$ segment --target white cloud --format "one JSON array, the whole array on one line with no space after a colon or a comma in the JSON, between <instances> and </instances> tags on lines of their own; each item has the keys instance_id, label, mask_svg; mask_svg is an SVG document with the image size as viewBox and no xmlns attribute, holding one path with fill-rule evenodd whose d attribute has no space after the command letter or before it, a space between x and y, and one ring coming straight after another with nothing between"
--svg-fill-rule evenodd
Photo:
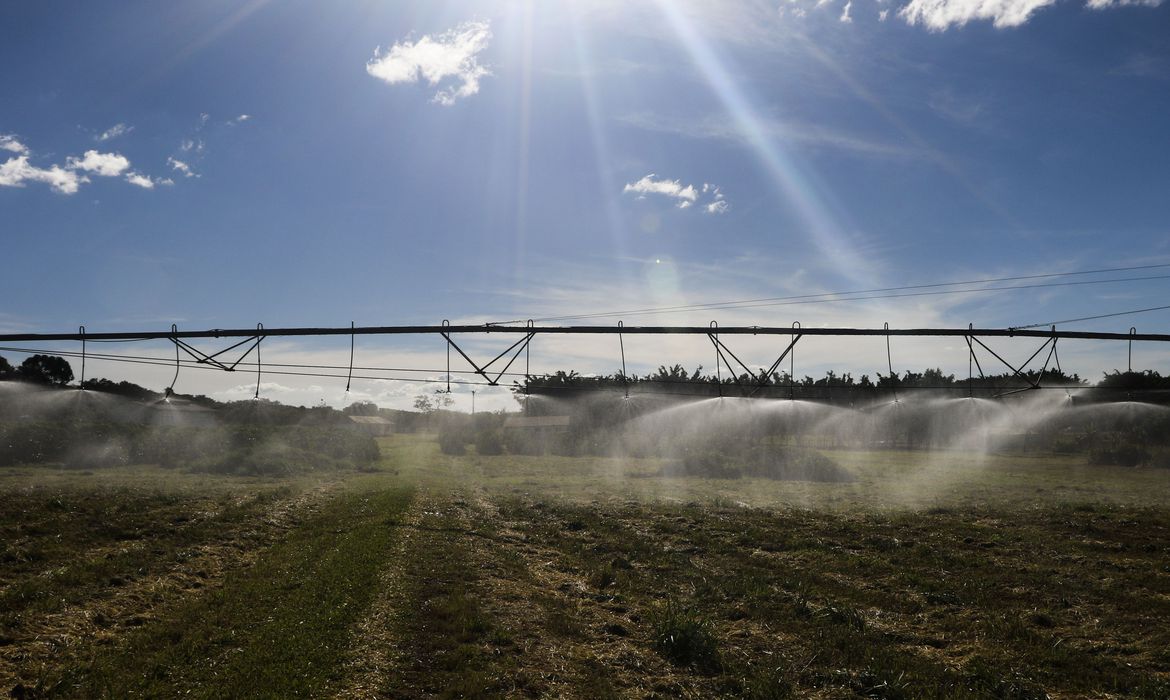
<instances>
[{"instance_id":1,"label":"white cloud","mask_svg":"<svg viewBox=\"0 0 1170 700\"><path fill-rule=\"evenodd\" d=\"M13 135L0 135L0 150L12 152L21 155L28 155L30 150Z\"/></svg>"},{"instance_id":2,"label":"white cloud","mask_svg":"<svg viewBox=\"0 0 1170 700\"><path fill-rule=\"evenodd\" d=\"M450 78L458 80L460 84L447 86L435 94L433 101L446 106L453 105L458 99L477 94L480 78L490 75L490 71L478 62L477 54L487 48L492 36L488 22L467 22L436 36L425 35L414 42L406 41L394 44L384 55L380 47L375 50L374 56L366 65L367 73L389 84L414 83L424 78L431 86Z\"/></svg>"},{"instance_id":3,"label":"white cloud","mask_svg":"<svg viewBox=\"0 0 1170 700\"><path fill-rule=\"evenodd\" d=\"M1106 9L1123 6L1135 6L1158 7L1162 4L1163 0L1087 0L1086 7L1097 10Z\"/></svg>"},{"instance_id":4,"label":"white cloud","mask_svg":"<svg viewBox=\"0 0 1170 700\"><path fill-rule=\"evenodd\" d=\"M247 121L253 118L251 115L244 113L228 121L228 125L236 125Z\"/></svg>"},{"instance_id":5,"label":"white cloud","mask_svg":"<svg viewBox=\"0 0 1170 700\"><path fill-rule=\"evenodd\" d=\"M134 130L134 126L129 126L123 123L118 123L95 137L95 140L99 142L105 142L122 136Z\"/></svg>"},{"instance_id":6,"label":"white cloud","mask_svg":"<svg viewBox=\"0 0 1170 700\"><path fill-rule=\"evenodd\" d=\"M879 21L884 22L888 19L889 9L883 9L879 11Z\"/></svg>"},{"instance_id":7,"label":"white cloud","mask_svg":"<svg viewBox=\"0 0 1170 700\"><path fill-rule=\"evenodd\" d=\"M167 162L173 169L181 173L188 178L195 177L199 177L198 174L194 173L189 165L185 162L172 157L169 157Z\"/></svg>"},{"instance_id":8,"label":"white cloud","mask_svg":"<svg viewBox=\"0 0 1170 700\"><path fill-rule=\"evenodd\" d=\"M623 187L623 192L634 192L643 197L648 194L659 194L678 199L677 207L685 209L698 199L698 192L693 185L682 185L679 180L654 180L656 174L652 173L633 183L628 183Z\"/></svg>"},{"instance_id":9,"label":"white cloud","mask_svg":"<svg viewBox=\"0 0 1170 700\"><path fill-rule=\"evenodd\" d=\"M839 19L840 22L845 23L852 23L851 12L852 4L852 0L848 0L845 5L842 13Z\"/></svg>"},{"instance_id":10,"label":"white cloud","mask_svg":"<svg viewBox=\"0 0 1170 700\"><path fill-rule=\"evenodd\" d=\"M173 179L167 178L152 178L147 175L132 171L126 175L126 181L132 184L145 189L152 189L157 185L174 185Z\"/></svg>"},{"instance_id":11,"label":"white cloud","mask_svg":"<svg viewBox=\"0 0 1170 700\"><path fill-rule=\"evenodd\" d=\"M131 167L129 160L119 154L113 153L100 153L95 150L88 150L81 159L74 157L69 157L66 162L66 168L72 170L80 170L93 173L100 176L111 177L120 175Z\"/></svg>"},{"instance_id":12,"label":"white cloud","mask_svg":"<svg viewBox=\"0 0 1170 700\"><path fill-rule=\"evenodd\" d=\"M79 190L80 185L91 182L88 174L105 177L125 176L125 180L131 184L147 189L152 189L157 185L171 185L174 181L163 178L155 178L130 170L130 160L119 154L87 150L82 157L71 156L67 158L64 167L55 164L45 168L29 163L28 149L11 137L0 137L0 146L19 155L0 165L0 186L23 187L28 182L42 182L50 186L57 193L71 195Z\"/></svg>"},{"instance_id":13,"label":"white cloud","mask_svg":"<svg viewBox=\"0 0 1170 700\"><path fill-rule=\"evenodd\" d=\"M202 153L205 148L205 143L200 139L185 139L180 142L180 150L183 152L191 152Z\"/></svg>"},{"instance_id":14,"label":"white cloud","mask_svg":"<svg viewBox=\"0 0 1170 700\"><path fill-rule=\"evenodd\" d=\"M1035 12L1045 7L1055 4L1056 0L912 0L897 13L910 25L922 24L932 31L943 31L953 26L960 27L971 21L983 20L992 22L996 28L1007 28L1020 26L1029 20ZM1162 0L1088 0L1090 7L1108 7L1115 3L1156 4Z\"/></svg>"},{"instance_id":15,"label":"white cloud","mask_svg":"<svg viewBox=\"0 0 1170 700\"><path fill-rule=\"evenodd\" d=\"M55 191L62 194L73 194L77 192L81 183L89 182L88 178L73 170L54 165L47 169L34 166L28 163L28 156L22 155L0 164L0 186L23 187L25 182L29 181L46 183Z\"/></svg>"},{"instance_id":16,"label":"white cloud","mask_svg":"<svg viewBox=\"0 0 1170 700\"><path fill-rule=\"evenodd\" d=\"M692 185L683 185L680 180L655 179L656 175L652 173L633 183L629 183L624 186L623 193L633 192L638 195L638 199L645 199L649 194L666 196L675 199L677 208L688 209L699 201L701 195L710 195L713 201L702 205L705 212L713 214L725 213L729 207L720 188L710 183L703 183L700 189Z\"/></svg>"}]
</instances>

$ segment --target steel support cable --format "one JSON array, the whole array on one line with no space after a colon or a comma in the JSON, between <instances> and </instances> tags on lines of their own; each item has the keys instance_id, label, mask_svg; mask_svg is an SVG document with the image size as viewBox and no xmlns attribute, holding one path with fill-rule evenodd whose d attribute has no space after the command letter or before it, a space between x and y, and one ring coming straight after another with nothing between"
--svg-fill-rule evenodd
<instances>
[{"instance_id":1,"label":"steel support cable","mask_svg":"<svg viewBox=\"0 0 1170 700\"><path fill-rule=\"evenodd\" d=\"M1080 285L1170 279L1170 275L1145 276L1029 285L1011 285L962 290L946 290L905 294L886 294L892 292L940 288L944 287L1039 279L1112 272L1167 268L1170 264L1116 268L1064 273L1055 273L974 280L959 282L913 285L848 291L774 297L662 307L655 307L618 311L547 317L535 319L539 322L545 322L608 317L619 315L638 315L654 313L672 313L703 310L747 308L805 303L818 303L926 296L944 294L955 294ZM491 323L492 326L520 323L521 319ZM1156 307L1148 310L1156 310L1169 307ZM1041 326L1050 324L1035 324Z\"/></svg>"},{"instance_id":2,"label":"steel support cable","mask_svg":"<svg viewBox=\"0 0 1170 700\"><path fill-rule=\"evenodd\" d=\"M1062 320L1043 323L1008 327L1009 329L1018 330L1037 328L1045 326L1059 325L1073 323L1083 321L1104 319L1155 311L1170 309L1170 305L1165 305L1133 310Z\"/></svg>"},{"instance_id":3,"label":"steel support cable","mask_svg":"<svg viewBox=\"0 0 1170 700\"><path fill-rule=\"evenodd\" d=\"M446 379L354 375L354 379L377 381L390 381L408 383L444 383ZM344 378L345 374L310 372L297 372L267 369L265 373L270 375L324 378ZM122 356L112 356L118 359L110 359L105 361L152 366L172 367L174 362L165 358L157 358L146 360L134 360L126 359ZM689 380L678 380L645 378L636 380L636 384L665 385L689 385L693 383ZM957 388L953 385L918 385L902 387L906 390L952 391ZM219 371L216 367L191 361L184 361L183 366L192 369ZM546 386L540 387L541 391L578 390L598 390L589 388ZM454 380L455 384L470 386L493 386L487 382L480 382L465 380ZM75 357L80 356L78 352L61 351L53 354ZM988 391L1012 388L997 385L984 387ZM1073 387L1084 390L1096 390L1101 388L1091 385ZM1166 390L1150 390L1140 390L1140 393L1167 393ZM710 396L701 392L693 392L685 395ZM1042 387L1038 389L1054 389L1063 390L1067 387ZM441 373L442 369L424 370L436 374ZM776 389L784 389L783 385L772 385ZM512 373L516 376L523 376L518 373ZM0 350L11 350L8 348L0 348Z\"/></svg>"},{"instance_id":4,"label":"steel support cable","mask_svg":"<svg viewBox=\"0 0 1170 700\"><path fill-rule=\"evenodd\" d=\"M88 352L87 357L92 360L112 361L131 360L157 361L169 365L171 360L155 356L110 354ZM365 372L404 372L437 373L444 370L429 368L353 366L353 370ZM60 350L48 350L32 348L3 346L0 351L30 354L46 352L69 357L81 357L79 352ZM349 369L348 365L302 364L294 363L270 363L265 363L266 367L341 370ZM180 360L184 366L202 366L214 369L222 369L199 359ZM255 367L253 362L241 362L236 366L248 369ZM457 370L452 370L452 374L478 374L472 370ZM511 372L507 376L523 376L519 373ZM178 346L175 352L178 356Z\"/></svg>"}]
</instances>

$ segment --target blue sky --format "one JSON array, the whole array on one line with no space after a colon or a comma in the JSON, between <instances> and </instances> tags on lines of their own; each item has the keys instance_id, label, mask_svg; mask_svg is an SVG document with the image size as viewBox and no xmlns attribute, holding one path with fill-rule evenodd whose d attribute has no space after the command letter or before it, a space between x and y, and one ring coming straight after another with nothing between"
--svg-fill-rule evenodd
<instances>
[{"instance_id":1,"label":"blue sky","mask_svg":"<svg viewBox=\"0 0 1170 700\"><path fill-rule=\"evenodd\" d=\"M826 2L253 2L6 3L0 34L0 207L4 252L0 329L7 331L142 330L251 326L380 325L537 318L910 285L1170 263L1170 3L1066 0ZM626 323L805 325L1020 325L1165 305L1170 279L794 306L782 305L626 316ZM547 342L539 354L541 368L615 369L607 342ZM369 361L435 367L443 347L370 341ZM286 377L272 382L271 396L295 402L351 400L330 383L306 384ZM706 347L673 342L636 352L635 364L711 362ZM1083 329L1168 331L1169 311L1069 325ZM275 357L347 362L348 345L273 343ZM825 347L806 371L873 364L869 349ZM904 348L907 368L964 363L928 344ZM166 386L171 373L108 363L96 372ZM1084 375L1118 365L1116 348L1078 350ZM185 389L232 397L237 378L191 376ZM370 385L362 394L393 405L419 388ZM1048 280L1170 276L1163 268ZM1151 367L1163 356L1153 348L1140 357ZM771 348L750 349L767 366Z\"/></svg>"}]
</instances>

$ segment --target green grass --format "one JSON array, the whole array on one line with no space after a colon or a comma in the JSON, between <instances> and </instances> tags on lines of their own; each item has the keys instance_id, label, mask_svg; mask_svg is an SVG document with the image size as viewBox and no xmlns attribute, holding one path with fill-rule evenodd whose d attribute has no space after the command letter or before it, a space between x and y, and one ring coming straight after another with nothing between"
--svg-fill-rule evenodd
<instances>
[{"instance_id":1,"label":"green grass","mask_svg":"<svg viewBox=\"0 0 1170 700\"><path fill-rule=\"evenodd\" d=\"M346 652L350 625L361 616L375 594L378 572L396 532L396 517L411 502L412 490L402 488L377 491L359 491L337 498L266 552L251 566L230 576L221 588L175 612L172 617L146 627L129 638L122 653L98 658L55 686L61 695L84 697L170 697L189 692L196 697L317 697L339 682L338 670Z\"/></svg>"},{"instance_id":2,"label":"green grass","mask_svg":"<svg viewBox=\"0 0 1170 700\"><path fill-rule=\"evenodd\" d=\"M574 696L973 698L1170 697L1170 512L1166 471L1088 466L1074 457L838 450L826 454L858 477L852 483L826 484L749 479L661 478L662 460L548 456L443 455L431 435L380 438L383 457L379 474L346 473L278 525L270 522L270 509L315 492L316 482L185 475L140 467L80 473L48 469L0 469L0 498L18 507L0 510L5 561L0 573L0 678L16 668L27 688L72 697L329 697L347 686L356 635L376 602L395 606L370 639L395 651L378 693L397 697ZM65 643L33 676L12 661L38 644L32 636L70 610L99 610L123 590L181 570L191 554L213 545L239 547L236 564L208 576L205 588L175 593L105 630L103 639ZM396 594L379 599L388 580Z\"/></svg>"}]
</instances>

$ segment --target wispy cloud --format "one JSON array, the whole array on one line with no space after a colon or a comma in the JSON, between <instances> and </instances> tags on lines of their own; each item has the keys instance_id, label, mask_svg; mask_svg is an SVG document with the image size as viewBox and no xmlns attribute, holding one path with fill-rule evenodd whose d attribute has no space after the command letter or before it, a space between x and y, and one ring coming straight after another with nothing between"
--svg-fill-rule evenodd
<instances>
[{"instance_id":1,"label":"wispy cloud","mask_svg":"<svg viewBox=\"0 0 1170 700\"><path fill-rule=\"evenodd\" d=\"M244 113L227 121L227 123L232 126L236 125L241 124L252 119L251 115Z\"/></svg>"},{"instance_id":2,"label":"wispy cloud","mask_svg":"<svg viewBox=\"0 0 1170 700\"><path fill-rule=\"evenodd\" d=\"M1021 26L1030 20L1037 11L1055 4L1057 0L912 0L897 13L910 25L922 25L933 31L944 31L951 27L961 27L972 21L991 21L995 27L1001 29ZM1164 0L1087 0L1085 6L1090 9L1101 10L1125 6L1159 7Z\"/></svg>"},{"instance_id":3,"label":"wispy cloud","mask_svg":"<svg viewBox=\"0 0 1170 700\"><path fill-rule=\"evenodd\" d=\"M652 173L633 183L627 183L623 189L623 193L635 193L639 199L644 199L649 195L660 195L676 200L675 206L680 209L688 209L697 203L701 196L710 196L711 200L702 207L705 212L711 214L723 214L730 208L720 188L709 183L705 183L699 188L692 184L683 185L680 180L656 179L656 174Z\"/></svg>"},{"instance_id":4,"label":"wispy cloud","mask_svg":"<svg viewBox=\"0 0 1170 700\"><path fill-rule=\"evenodd\" d=\"M654 179L656 174L652 173L633 183L627 183L622 190L626 193L632 192L638 194L641 199L650 194L663 195L678 200L676 206L681 209L689 208L698 198L698 190L692 185L684 185L678 180Z\"/></svg>"},{"instance_id":5,"label":"wispy cloud","mask_svg":"<svg viewBox=\"0 0 1170 700\"><path fill-rule=\"evenodd\" d=\"M761 123L767 136L789 143L814 148L823 148L853 153L859 155L904 158L923 158L929 155L921 150L875 140L817 125L802 124L798 122L762 119ZM748 135L736 127L732 120L709 117L685 120L658 114L642 112L618 117L619 122L636 128L700 139L714 139L730 141L745 145L751 145Z\"/></svg>"},{"instance_id":6,"label":"wispy cloud","mask_svg":"<svg viewBox=\"0 0 1170 700\"><path fill-rule=\"evenodd\" d=\"M122 123L118 123L94 137L96 142L104 142L112 140L127 134L134 130L134 127Z\"/></svg>"},{"instance_id":7,"label":"wispy cloud","mask_svg":"<svg viewBox=\"0 0 1170 700\"><path fill-rule=\"evenodd\" d=\"M851 11L852 7L852 0L848 0L845 5L842 12L838 20L843 23L852 23Z\"/></svg>"},{"instance_id":8,"label":"wispy cloud","mask_svg":"<svg viewBox=\"0 0 1170 700\"><path fill-rule=\"evenodd\" d=\"M174 181L169 178L153 178L147 175L132 171L126 175L126 181L132 184L145 189L152 189L157 185L173 185Z\"/></svg>"},{"instance_id":9,"label":"wispy cloud","mask_svg":"<svg viewBox=\"0 0 1170 700\"><path fill-rule=\"evenodd\" d=\"M173 170L177 171L188 178L199 177L199 175L193 171L189 164L173 157L169 157L167 162Z\"/></svg>"},{"instance_id":10,"label":"wispy cloud","mask_svg":"<svg viewBox=\"0 0 1170 700\"><path fill-rule=\"evenodd\" d=\"M707 214L722 214L728 212L729 206L720 187L706 183L704 183L701 191L705 194L710 193L714 199L704 206Z\"/></svg>"},{"instance_id":11,"label":"wispy cloud","mask_svg":"<svg viewBox=\"0 0 1170 700\"><path fill-rule=\"evenodd\" d=\"M440 34L423 36L416 41L397 42L384 54L379 46L375 51L374 56L366 65L367 73L389 84L414 83L424 79L432 86L453 78L458 83L441 88L434 96L433 101L448 107L460 99L476 94L479 90L480 79L491 74L489 70L478 62L478 54L488 47L492 36L489 22L467 22Z\"/></svg>"},{"instance_id":12,"label":"wispy cloud","mask_svg":"<svg viewBox=\"0 0 1170 700\"><path fill-rule=\"evenodd\" d=\"M1088 0L1086 4L1088 8L1097 10L1106 9L1123 6L1135 6L1158 7L1162 4L1163 0Z\"/></svg>"},{"instance_id":13,"label":"wispy cloud","mask_svg":"<svg viewBox=\"0 0 1170 700\"><path fill-rule=\"evenodd\" d=\"M28 155L31 151L13 135L9 134L7 135L0 135L0 150L12 152L21 155Z\"/></svg>"}]
</instances>

